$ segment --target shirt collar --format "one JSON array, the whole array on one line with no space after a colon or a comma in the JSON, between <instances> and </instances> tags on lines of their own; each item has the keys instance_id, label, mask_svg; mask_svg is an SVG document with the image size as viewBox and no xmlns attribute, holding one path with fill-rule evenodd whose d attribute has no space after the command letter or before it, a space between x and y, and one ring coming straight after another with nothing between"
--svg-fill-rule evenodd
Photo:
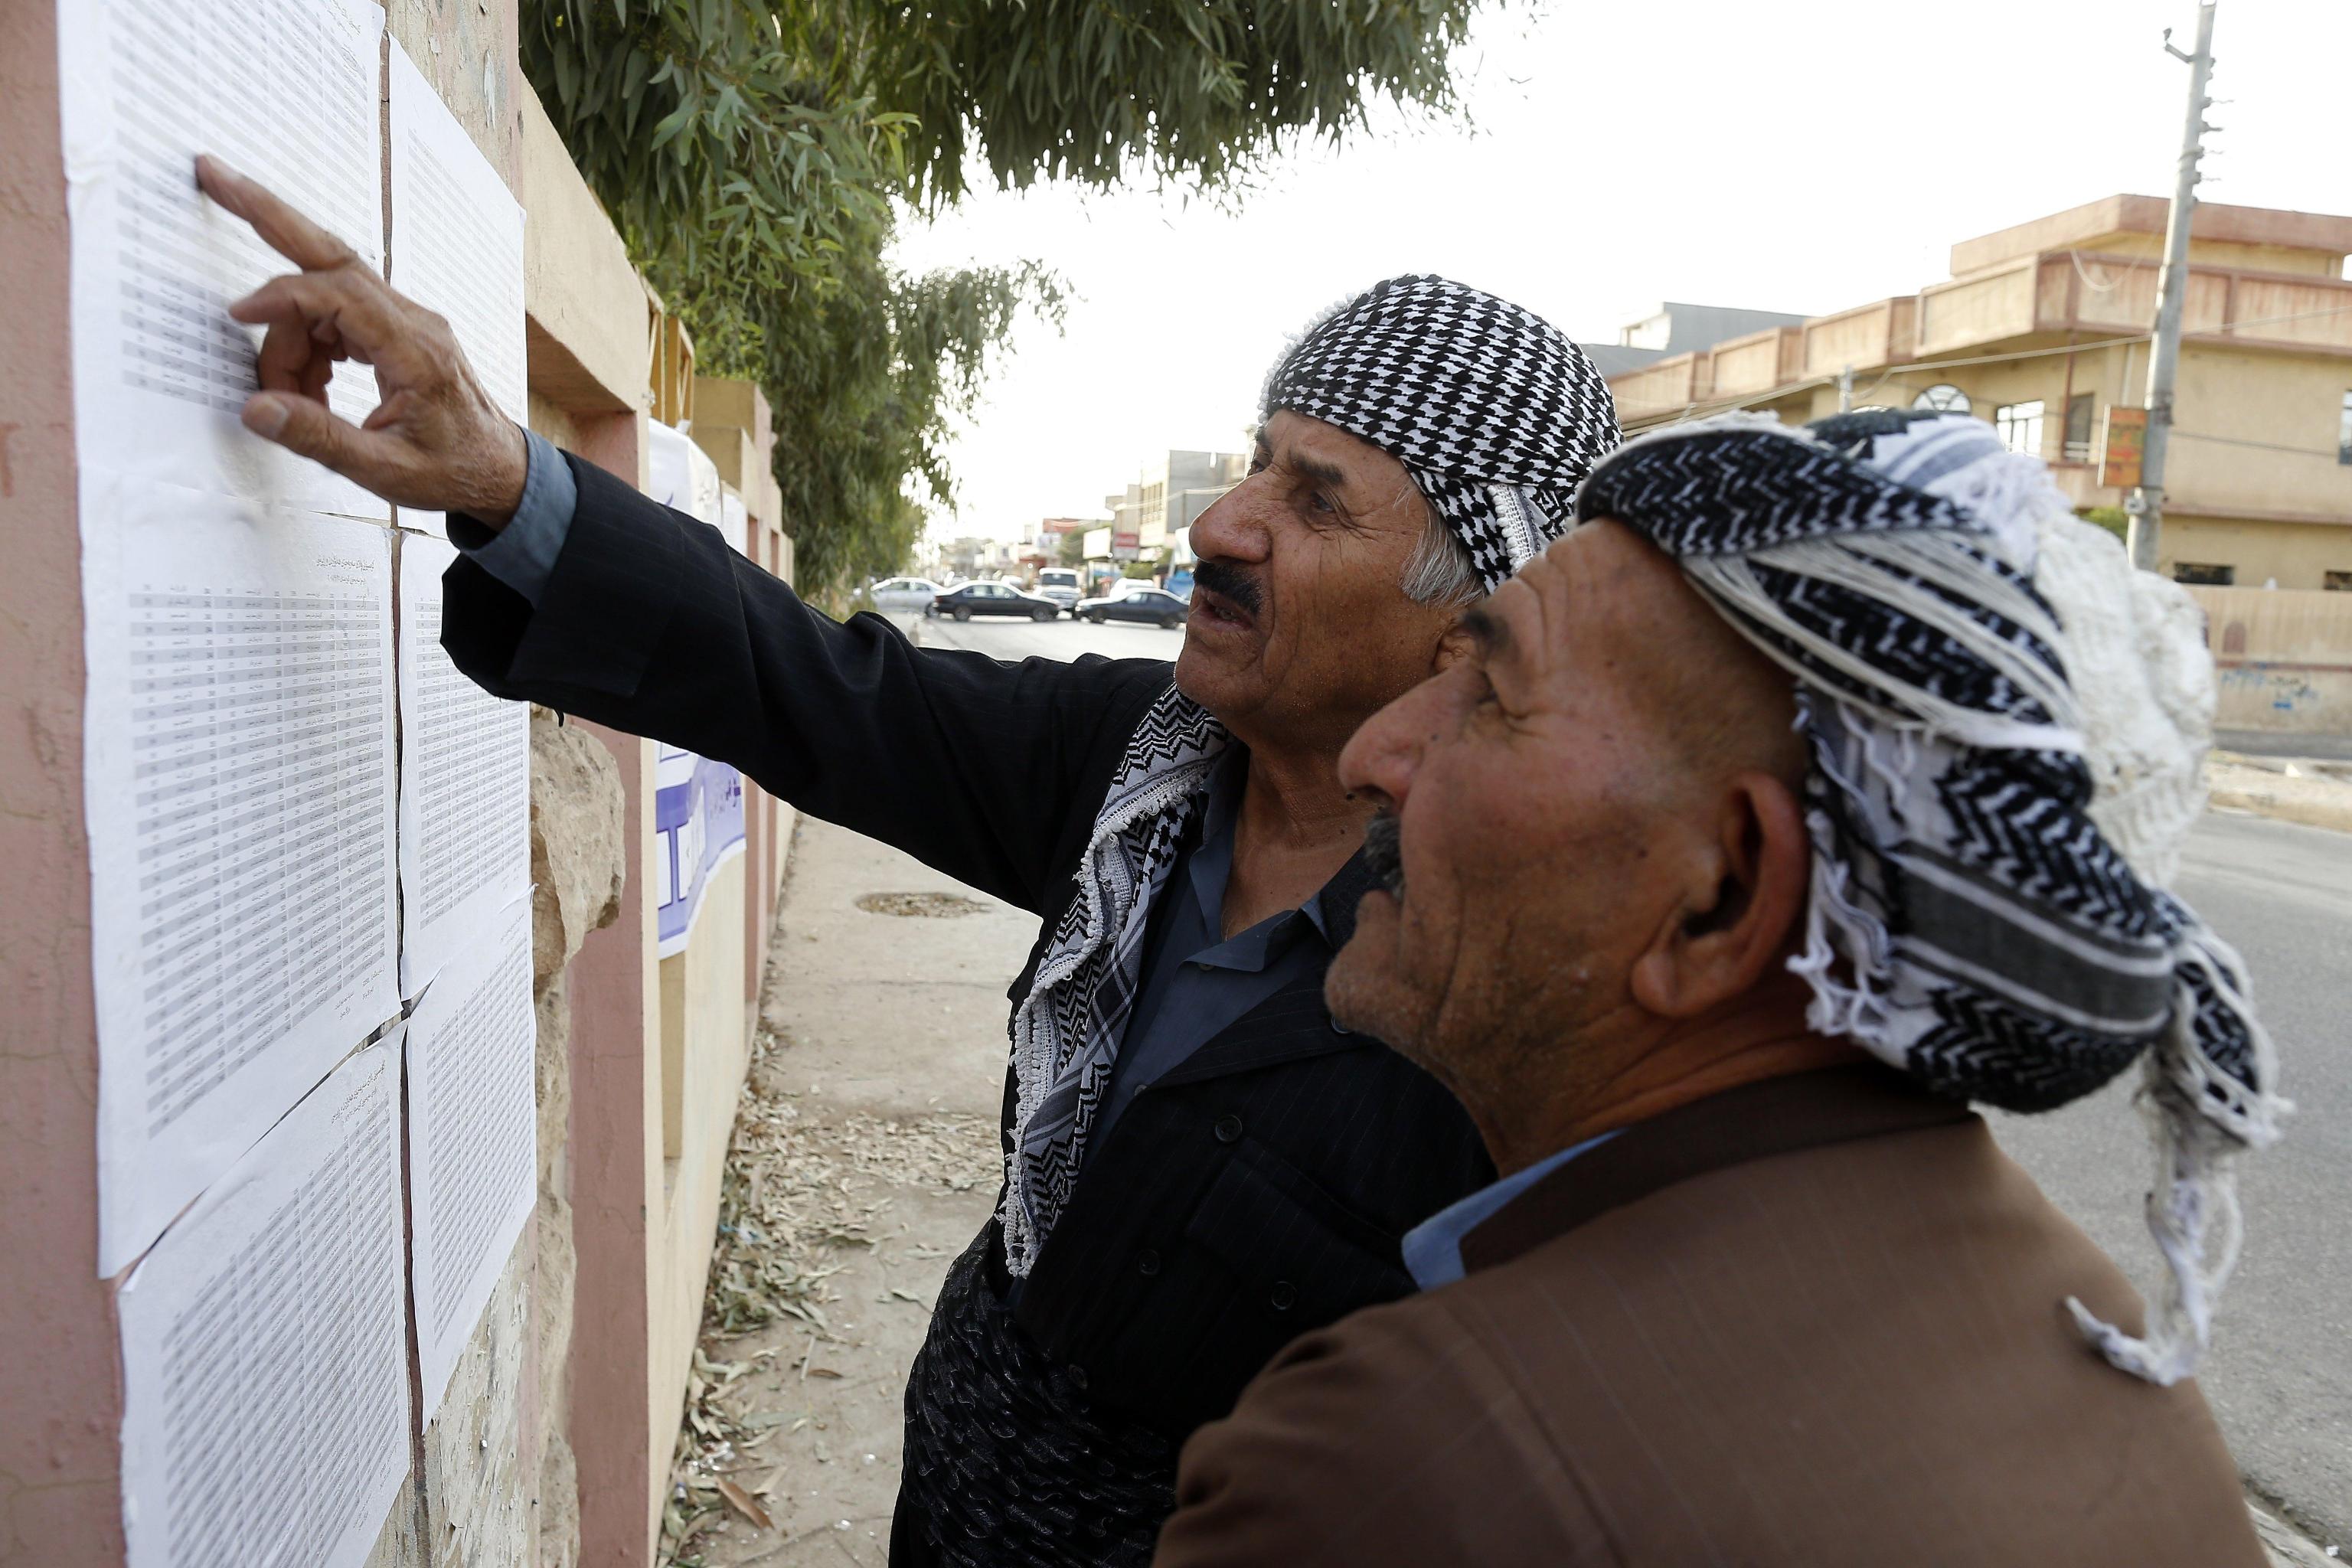
<instances>
[{"instance_id":1,"label":"shirt collar","mask_svg":"<svg viewBox=\"0 0 2352 1568\"><path fill-rule=\"evenodd\" d=\"M1444 1208L1407 1233L1402 1242L1402 1260L1421 1289L1427 1290L1457 1281L1465 1275L1460 1246L1467 1235L1528 1189L1575 1158L1617 1136L1613 1130L1576 1144L1486 1186Z\"/></svg>"},{"instance_id":2,"label":"shirt collar","mask_svg":"<svg viewBox=\"0 0 2352 1568\"><path fill-rule=\"evenodd\" d=\"M1249 753L1246 748L1235 742L1214 763L1206 784L1198 841L1184 868L1185 879L1203 929L1213 938L1222 929L1223 899L1231 876L1234 832L1247 773ZM1222 954L1221 967L1259 969L1271 960L1276 941L1291 934L1287 929L1294 917L1300 917L1335 951L1346 937L1333 938L1324 898L1349 874L1345 868L1294 910L1283 912L1224 941L1213 941L1199 952L1183 955L1185 963Z\"/></svg>"}]
</instances>

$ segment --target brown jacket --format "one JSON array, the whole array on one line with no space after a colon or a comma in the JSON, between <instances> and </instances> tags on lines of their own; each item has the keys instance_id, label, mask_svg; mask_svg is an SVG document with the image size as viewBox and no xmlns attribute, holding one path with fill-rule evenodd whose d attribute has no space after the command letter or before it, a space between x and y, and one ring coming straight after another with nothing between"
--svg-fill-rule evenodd
<instances>
[{"instance_id":1,"label":"brown jacket","mask_svg":"<svg viewBox=\"0 0 2352 1568\"><path fill-rule=\"evenodd\" d=\"M2110 1368L2080 1341L2060 1305L2072 1293L2102 1315L2137 1327L2139 1303L2121 1274L1996 1147L1980 1120L1871 1066L1811 1073L1744 1089L1638 1125L1552 1173L1468 1235L1462 1282L1352 1316L1289 1347L1251 1384L1232 1417L1202 1429L1182 1452L1178 1510L1160 1539L1158 1568L1471 1563L1688 1565L2262 1568L2231 1458L2196 1388L2157 1389Z\"/></svg>"}]
</instances>

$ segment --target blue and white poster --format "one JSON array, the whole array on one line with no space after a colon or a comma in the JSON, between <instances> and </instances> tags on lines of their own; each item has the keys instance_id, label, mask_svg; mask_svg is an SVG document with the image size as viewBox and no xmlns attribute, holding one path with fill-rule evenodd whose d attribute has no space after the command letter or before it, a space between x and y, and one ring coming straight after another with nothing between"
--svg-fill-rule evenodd
<instances>
[{"instance_id":1,"label":"blue and white poster","mask_svg":"<svg viewBox=\"0 0 2352 1568\"><path fill-rule=\"evenodd\" d=\"M659 955L666 958L685 950L711 876L728 858L745 850L746 843L742 782L739 770L681 749L662 746L656 758L656 830L652 873L658 898L656 914Z\"/></svg>"}]
</instances>

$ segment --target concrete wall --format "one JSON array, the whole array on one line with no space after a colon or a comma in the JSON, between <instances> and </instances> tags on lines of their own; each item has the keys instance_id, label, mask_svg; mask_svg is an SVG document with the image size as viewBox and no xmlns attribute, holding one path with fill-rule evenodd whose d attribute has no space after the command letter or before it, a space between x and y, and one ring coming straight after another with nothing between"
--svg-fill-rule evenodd
<instances>
[{"instance_id":1,"label":"concrete wall","mask_svg":"<svg viewBox=\"0 0 2352 1568\"><path fill-rule=\"evenodd\" d=\"M2219 689L2218 727L2284 734L2352 736L2352 594L2194 587L2189 590L2207 615L2209 644L2216 659Z\"/></svg>"},{"instance_id":2,"label":"concrete wall","mask_svg":"<svg viewBox=\"0 0 2352 1568\"><path fill-rule=\"evenodd\" d=\"M647 743L539 710L531 716L531 830L539 1199L436 1410L413 1437L413 1467L375 1543L371 1568L648 1563L701 1300L723 1160L792 820L777 802L747 791L748 852L719 873L680 968L679 1075L666 1161L659 970L642 869L652 839L652 752ZM0 910L0 1326L16 1352L0 1358L0 1563L120 1564L123 1549L118 1451L121 1395L111 1284L96 1275L96 1055L81 775L82 626L68 326L68 248L57 100L54 5L0 5L0 271L12 280L0 335L0 656L9 675L0 703L0 865L11 891ZM386 25L525 204L529 417L535 429L635 485L644 483L648 375L647 294L515 65L515 0L391 0ZM753 392L740 402L733 439L754 560L788 576L792 545L778 526L766 406Z\"/></svg>"},{"instance_id":3,"label":"concrete wall","mask_svg":"<svg viewBox=\"0 0 2352 1568\"><path fill-rule=\"evenodd\" d=\"M116 1563L122 1552L115 1438L122 1411L111 1294L97 1271L96 1055L82 780L84 662L68 315L68 248L57 90L55 15L47 4L0 5L0 276L9 279L8 307L0 312L0 533L6 563L0 584L0 871L9 890L0 911L0 1160L6 1162L0 1237L0 1316L11 1350L0 1358L0 1563Z\"/></svg>"}]
</instances>

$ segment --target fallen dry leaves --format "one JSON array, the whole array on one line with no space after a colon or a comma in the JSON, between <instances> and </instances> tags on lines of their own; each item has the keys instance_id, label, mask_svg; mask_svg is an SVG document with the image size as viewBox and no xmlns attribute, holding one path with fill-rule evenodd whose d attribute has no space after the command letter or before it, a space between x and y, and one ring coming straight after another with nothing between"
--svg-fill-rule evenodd
<instances>
[{"instance_id":1,"label":"fallen dry leaves","mask_svg":"<svg viewBox=\"0 0 2352 1568\"><path fill-rule=\"evenodd\" d=\"M995 1184L1001 1174L996 1128L987 1117L950 1112L889 1120L863 1114L826 1117L816 1098L784 1087L790 1047L761 1025L733 1128L699 1342L694 1356L664 1521L662 1559L673 1568L698 1568L702 1533L730 1510L761 1530L774 1526L760 1499L782 1473L749 1490L729 1477L758 1465L757 1447L775 1433L774 1418L745 1414L733 1395L744 1376L768 1368L777 1351L730 1360L728 1343L754 1330L792 1319L807 1327L807 1343L787 1372L799 1377L839 1378L839 1371L817 1364L820 1344L835 1338L827 1310L837 1299L828 1283L842 1248L877 1246L896 1188L962 1193ZM895 1289L891 1296L921 1307L921 1298Z\"/></svg>"}]
</instances>

